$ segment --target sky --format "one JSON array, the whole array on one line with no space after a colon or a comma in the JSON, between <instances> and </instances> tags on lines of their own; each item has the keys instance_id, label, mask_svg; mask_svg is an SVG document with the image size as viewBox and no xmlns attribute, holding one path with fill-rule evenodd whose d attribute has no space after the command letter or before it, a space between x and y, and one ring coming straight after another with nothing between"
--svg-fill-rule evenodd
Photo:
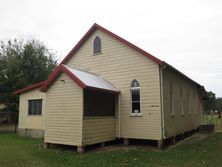
<instances>
[{"instance_id":1,"label":"sky","mask_svg":"<svg viewBox=\"0 0 222 167\"><path fill-rule=\"evenodd\" d=\"M204 86L207 91L213 91L217 97L222 97L222 0L138 0L112 0L108 1L102 0L83 0L79 1L75 0L0 0L0 40L7 40L21 37L25 38L34 37L45 43L52 51L56 53L56 58L61 61L95 22L118 35L124 38L160 59L165 61L173 66L200 84Z\"/></svg>"}]
</instances>

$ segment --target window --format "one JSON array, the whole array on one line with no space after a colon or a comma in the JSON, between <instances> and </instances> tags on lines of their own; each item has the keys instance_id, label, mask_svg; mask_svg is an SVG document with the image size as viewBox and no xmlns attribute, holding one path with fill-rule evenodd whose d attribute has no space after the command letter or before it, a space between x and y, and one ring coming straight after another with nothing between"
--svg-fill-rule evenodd
<instances>
[{"instance_id":1,"label":"window","mask_svg":"<svg viewBox=\"0 0 222 167\"><path fill-rule=\"evenodd\" d=\"M193 96L192 107L192 111L195 115L196 113L196 96L195 91L193 91Z\"/></svg>"},{"instance_id":2,"label":"window","mask_svg":"<svg viewBox=\"0 0 222 167\"><path fill-rule=\"evenodd\" d=\"M28 115L41 115L42 113L42 99L37 99L33 100L28 100Z\"/></svg>"},{"instance_id":3,"label":"window","mask_svg":"<svg viewBox=\"0 0 222 167\"><path fill-rule=\"evenodd\" d=\"M115 116L115 95L113 94L100 91L96 90L85 89L83 93L84 93L84 116L86 117L103 116Z\"/></svg>"},{"instance_id":4,"label":"window","mask_svg":"<svg viewBox=\"0 0 222 167\"><path fill-rule=\"evenodd\" d=\"M184 106L183 93L183 88L181 85L180 90L180 105L181 115L184 115Z\"/></svg>"},{"instance_id":5,"label":"window","mask_svg":"<svg viewBox=\"0 0 222 167\"><path fill-rule=\"evenodd\" d=\"M94 54L102 53L101 52L101 40L98 36L96 37L95 38L93 44L94 50Z\"/></svg>"},{"instance_id":6,"label":"window","mask_svg":"<svg viewBox=\"0 0 222 167\"><path fill-rule=\"evenodd\" d=\"M169 98L170 102L170 110L171 114L174 114L174 110L173 97L173 85L171 81L170 86L170 100Z\"/></svg>"},{"instance_id":7,"label":"window","mask_svg":"<svg viewBox=\"0 0 222 167\"><path fill-rule=\"evenodd\" d=\"M140 86L138 81L137 80L133 80L131 84L131 94L132 110L132 114L136 114L140 113Z\"/></svg>"},{"instance_id":8,"label":"window","mask_svg":"<svg viewBox=\"0 0 222 167\"><path fill-rule=\"evenodd\" d=\"M187 112L190 116L190 96L189 98L190 94L189 89L187 92Z\"/></svg>"}]
</instances>

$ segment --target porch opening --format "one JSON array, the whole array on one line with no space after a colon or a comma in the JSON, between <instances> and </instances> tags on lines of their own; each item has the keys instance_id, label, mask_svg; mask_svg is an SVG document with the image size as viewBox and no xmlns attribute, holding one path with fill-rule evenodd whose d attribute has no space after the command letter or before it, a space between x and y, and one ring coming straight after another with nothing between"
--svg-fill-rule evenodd
<instances>
[{"instance_id":1,"label":"porch opening","mask_svg":"<svg viewBox=\"0 0 222 167\"><path fill-rule=\"evenodd\" d=\"M84 117L88 117L103 116L115 116L115 97L118 95L113 93L99 90L88 89L84 89Z\"/></svg>"}]
</instances>

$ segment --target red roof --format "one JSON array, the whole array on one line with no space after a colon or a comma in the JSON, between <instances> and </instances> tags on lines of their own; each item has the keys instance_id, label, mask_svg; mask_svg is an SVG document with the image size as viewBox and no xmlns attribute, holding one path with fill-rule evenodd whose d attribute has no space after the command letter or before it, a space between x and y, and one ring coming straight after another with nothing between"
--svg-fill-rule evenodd
<instances>
[{"instance_id":1,"label":"red roof","mask_svg":"<svg viewBox=\"0 0 222 167\"><path fill-rule=\"evenodd\" d=\"M95 23L80 40L75 46L62 61L56 69L51 73L46 81L48 82L43 81L16 91L12 93L15 94L19 94L36 88L41 87L42 87L41 90L43 91L54 81L54 77L58 76L57 75L57 73L59 73L62 71L66 73L66 74L70 76L68 71L63 66L62 68L62 64L66 64L75 54L77 51L81 46L91 35L96 29L98 29L106 33L112 37L118 40L124 44L137 51L143 55L150 59L159 65L163 65L164 63L163 61L150 54L142 49L138 47L126 40L108 30L101 26ZM72 80L73 78L78 85L83 88L84 87L82 83L76 78L73 76L71 76Z\"/></svg>"},{"instance_id":2,"label":"red roof","mask_svg":"<svg viewBox=\"0 0 222 167\"><path fill-rule=\"evenodd\" d=\"M182 73L178 70L171 66L165 62L159 59L140 48L136 46L128 41L122 38L108 30L99 25L95 23L80 40L75 46L62 61L56 69L51 73L46 81L43 81L33 85L31 85L25 88L13 92L13 94L18 94L31 90L35 88L41 87L41 91L46 91L50 85L51 84L52 84L54 80L61 72L62 71L69 75L71 79L72 79L82 88L86 87L86 85L79 80L78 77L75 76L68 71L63 65L64 64L66 64L75 54L81 46L93 33L96 29L98 29L104 32L114 38L133 49L145 56L157 64L163 66L161 65L165 65L171 68L175 71L183 76L192 82L200 86L200 85Z\"/></svg>"},{"instance_id":3,"label":"red roof","mask_svg":"<svg viewBox=\"0 0 222 167\"><path fill-rule=\"evenodd\" d=\"M46 81L42 81L35 84L31 85L30 85L24 88L18 90L12 93L15 94L13 95L19 94L32 90L36 88L40 88L44 83Z\"/></svg>"},{"instance_id":4,"label":"red roof","mask_svg":"<svg viewBox=\"0 0 222 167\"><path fill-rule=\"evenodd\" d=\"M87 32L80 40L75 46L62 61L60 64L66 64L74 55L81 46L91 35L96 29L98 29L106 33L112 37L123 43L133 49L137 51L143 55L147 57L159 65L162 65L163 63L163 61L150 54L142 49L138 47L126 40L115 34L101 26L95 23Z\"/></svg>"},{"instance_id":5,"label":"red roof","mask_svg":"<svg viewBox=\"0 0 222 167\"><path fill-rule=\"evenodd\" d=\"M45 92L46 92L49 87L62 72L66 73L74 82L82 88L87 88L100 90L108 92L118 93L120 92L116 89L109 83L100 77L94 74L90 73L75 69L70 68L64 65L60 64L50 75L48 79L49 80L46 80L40 89L40 91Z\"/></svg>"}]
</instances>

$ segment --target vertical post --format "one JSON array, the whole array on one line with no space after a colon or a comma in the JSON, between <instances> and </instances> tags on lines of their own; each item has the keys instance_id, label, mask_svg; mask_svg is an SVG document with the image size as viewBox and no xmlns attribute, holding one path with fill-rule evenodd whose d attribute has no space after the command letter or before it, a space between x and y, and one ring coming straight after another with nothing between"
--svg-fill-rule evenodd
<instances>
[{"instance_id":1,"label":"vertical post","mask_svg":"<svg viewBox=\"0 0 222 167\"><path fill-rule=\"evenodd\" d=\"M128 138L124 138L124 145L129 145L129 139Z\"/></svg>"},{"instance_id":2,"label":"vertical post","mask_svg":"<svg viewBox=\"0 0 222 167\"><path fill-rule=\"evenodd\" d=\"M15 127L14 131L15 129L15 134L17 132L18 120L18 112L15 112L14 115Z\"/></svg>"},{"instance_id":3,"label":"vertical post","mask_svg":"<svg viewBox=\"0 0 222 167\"><path fill-rule=\"evenodd\" d=\"M183 134L182 132L181 137L184 141L184 133Z\"/></svg>"},{"instance_id":4,"label":"vertical post","mask_svg":"<svg viewBox=\"0 0 222 167\"><path fill-rule=\"evenodd\" d=\"M49 143L44 142L44 147L45 149L49 148Z\"/></svg>"},{"instance_id":5,"label":"vertical post","mask_svg":"<svg viewBox=\"0 0 222 167\"><path fill-rule=\"evenodd\" d=\"M172 144L175 144L176 142L176 137L174 135L172 138Z\"/></svg>"},{"instance_id":6,"label":"vertical post","mask_svg":"<svg viewBox=\"0 0 222 167\"><path fill-rule=\"evenodd\" d=\"M191 134L192 136L191 131L188 132L190 138Z\"/></svg>"},{"instance_id":7,"label":"vertical post","mask_svg":"<svg viewBox=\"0 0 222 167\"><path fill-rule=\"evenodd\" d=\"M159 140L157 141L158 147L158 149L163 149L163 140Z\"/></svg>"},{"instance_id":8,"label":"vertical post","mask_svg":"<svg viewBox=\"0 0 222 167\"><path fill-rule=\"evenodd\" d=\"M77 152L80 153L84 153L84 148L85 150L84 146L77 146Z\"/></svg>"},{"instance_id":9,"label":"vertical post","mask_svg":"<svg viewBox=\"0 0 222 167\"><path fill-rule=\"evenodd\" d=\"M101 147L105 147L105 142L102 142L101 145Z\"/></svg>"}]
</instances>

